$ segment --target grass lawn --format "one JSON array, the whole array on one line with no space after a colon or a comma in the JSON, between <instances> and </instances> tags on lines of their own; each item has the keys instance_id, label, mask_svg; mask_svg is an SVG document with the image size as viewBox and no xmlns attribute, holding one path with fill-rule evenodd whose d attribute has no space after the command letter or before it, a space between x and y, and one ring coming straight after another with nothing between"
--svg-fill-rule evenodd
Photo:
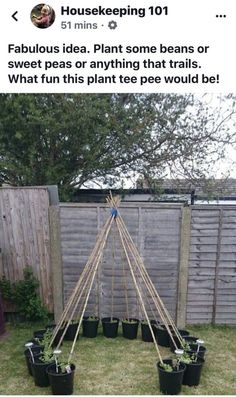
<instances>
[{"instance_id":1,"label":"grass lawn","mask_svg":"<svg viewBox=\"0 0 236 397\"><path fill-rule=\"evenodd\" d=\"M76 366L74 389L74 394L117 394L140 395L147 394L151 395L160 394L159 389L156 365L158 358L153 344L142 342L140 338L133 341L125 339L121 336L121 328L119 332L119 337L115 339L103 338L101 328L99 328L99 336L94 339L81 338L77 343L73 360ZM182 394L201 395L212 394L225 395L236 394L236 327L195 326L186 328L191 331L191 335L197 336L204 340L207 348L206 361L204 366L200 385L195 388L182 386ZM8 326L8 335L0 339L0 394L17 395L51 394L50 388L41 388L35 387L33 379L28 374L23 353L25 341L31 338L33 330L40 329L41 326L21 324L16 326ZM160 348L163 359L171 356L170 350L166 348ZM63 353L69 351L72 342L64 342L62 347Z\"/></svg>"}]
</instances>

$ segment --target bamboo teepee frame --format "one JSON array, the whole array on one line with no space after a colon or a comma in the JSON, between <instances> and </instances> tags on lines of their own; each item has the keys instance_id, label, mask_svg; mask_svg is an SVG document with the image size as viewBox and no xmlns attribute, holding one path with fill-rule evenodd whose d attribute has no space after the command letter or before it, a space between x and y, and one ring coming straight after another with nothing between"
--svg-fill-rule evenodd
<instances>
[{"instance_id":1,"label":"bamboo teepee frame","mask_svg":"<svg viewBox=\"0 0 236 397\"><path fill-rule=\"evenodd\" d=\"M103 252L107 242L108 236L111 230L112 226L116 227L121 245L136 292L141 311L148 324L160 362L162 363L162 359L149 318L144 298L144 293L153 317L157 313L162 322L169 334L175 347L177 347L173 334L176 336L181 346L183 346L183 340L175 324L158 293L146 269L142 259L130 235L118 210L120 202L119 196L114 198L110 195L106 200L111 209L111 214L109 218L105 223L99 234L94 248L74 289L66 305L59 321L54 330L51 342L52 344L59 330L63 327L63 332L56 348L59 348L63 340L67 330L75 315L79 320L77 329L68 358L68 362L70 362L74 352L76 342L92 288L95 281L95 277L102 262ZM127 308L127 316L129 317L126 278L126 271L123 264L124 285ZM112 283L112 290L114 290L114 274L113 272ZM112 302L112 317L113 315L113 300ZM112 266L114 273L114 262ZM113 254L113 262L114 260L114 252Z\"/></svg>"}]
</instances>

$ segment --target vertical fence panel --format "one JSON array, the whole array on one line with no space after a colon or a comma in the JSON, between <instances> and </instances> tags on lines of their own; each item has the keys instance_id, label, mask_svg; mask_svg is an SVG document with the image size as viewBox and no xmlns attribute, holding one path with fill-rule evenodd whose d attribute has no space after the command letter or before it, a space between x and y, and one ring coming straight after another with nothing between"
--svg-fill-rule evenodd
<instances>
[{"instance_id":1,"label":"vertical fence panel","mask_svg":"<svg viewBox=\"0 0 236 397\"><path fill-rule=\"evenodd\" d=\"M191 234L189 264L188 291L187 323L192 324L214 323L219 324L236 324L236 210L235 206L196 205L192 207Z\"/></svg>"},{"instance_id":2,"label":"vertical fence panel","mask_svg":"<svg viewBox=\"0 0 236 397\"><path fill-rule=\"evenodd\" d=\"M9 188L0 188L0 229L2 256L2 272L7 278L13 282L23 277L23 269L27 266L31 266L40 283L40 294L44 302L51 311L53 309L52 286L50 264L50 247L49 224L48 207L49 209L49 198L47 188Z\"/></svg>"},{"instance_id":3,"label":"vertical fence panel","mask_svg":"<svg viewBox=\"0 0 236 397\"><path fill-rule=\"evenodd\" d=\"M218 324L236 324L236 210L233 206L230 208L222 208L222 220L220 246L219 252L218 275L215 316L215 322Z\"/></svg>"},{"instance_id":4,"label":"vertical fence panel","mask_svg":"<svg viewBox=\"0 0 236 397\"><path fill-rule=\"evenodd\" d=\"M191 234L189 260L188 294L187 317L187 323L193 324L196 323L211 323L213 314L214 287L215 271L217 254L218 242L219 216L219 208L211 208L208 206L193 206L191 213Z\"/></svg>"},{"instance_id":5,"label":"vertical fence panel","mask_svg":"<svg viewBox=\"0 0 236 397\"><path fill-rule=\"evenodd\" d=\"M175 319L176 313L177 291L180 248L179 244L181 220L181 211L182 205L162 205L155 203L121 203L120 211L129 232L143 259L149 274L169 310ZM64 296L66 302L74 287L86 263L95 243L98 229L104 224L111 212L104 204L60 204L60 211L62 259L63 263ZM137 299L135 287L116 231L112 229L104 252L102 265L98 275L100 287L99 300L97 296L97 287L96 278L88 306L88 312L93 313L96 309L99 301L101 316L111 316L111 295L112 280L114 276L114 315L121 317L126 317L126 305L123 263L125 264L126 283L129 306L129 315L133 317L142 316ZM115 266L113 272L113 250L115 246ZM149 315L152 309L149 307Z\"/></svg>"},{"instance_id":6,"label":"vertical fence panel","mask_svg":"<svg viewBox=\"0 0 236 397\"><path fill-rule=\"evenodd\" d=\"M191 211L189 207L183 207L182 212L182 220L180 242L180 260L178 280L178 288L177 311L177 326L183 329L186 323L187 303L188 278L188 274L189 252L190 244L191 222Z\"/></svg>"},{"instance_id":7,"label":"vertical fence panel","mask_svg":"<svg viewBox=\"0 0 236 397\"><path fill-rule=\"evenodd\" d=\"M50 260L52 276L53 294L53 298L54 296L53 302L54 318L57 323L62 313L63 309L63 283L62 268L61 245L60 217L59 210L59 206L51 206L49 209L50 234Z\"/></svg>"}]
</instances>

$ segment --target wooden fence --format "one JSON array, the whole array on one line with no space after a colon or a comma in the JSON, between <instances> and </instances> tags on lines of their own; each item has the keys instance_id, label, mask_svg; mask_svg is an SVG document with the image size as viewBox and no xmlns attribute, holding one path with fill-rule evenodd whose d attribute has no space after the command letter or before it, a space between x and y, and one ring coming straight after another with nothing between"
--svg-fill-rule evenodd
<instances>
[{"instance_id":1,"label":"wooden fence","mask_svg":"<svg viewBox=\"0 0 236 397\"><path fill-rule=\"evenodd\" d=\"M197 323L236 324L236 206L195 205L187 208L182 204L139 203L125 203L121 204L120 212L154 283L169 311L180 326ZM35 275L39 279L41 297L50 310L54 311L57 320L63 307L80 275L94 246L97 234L109 215L109 209L103 204L59 204L55 188L41 187L39 188L0 188L0 272L13 281L22 277L23 268L27 265L33 266ZM114 314L121 316L126 315L126 301L124 291L124 274L122 268L123 258L119 240L112 229L104 255L103 264L97 278L89 303L89 310L98 311L101 316L109 316L111 311L111 284L114 275ZM132 316L142 316L131 277L127 276L128 299ZM113 250L115 240L115 270L112 272Z\"/></svg>"},{"instance_id":2,"label":"wooden fence","mask_svg":"<svg viewBox=\"0 0 236 397\"><path fill-rule=\"evenodd\" d=\"M123 203L120 210L129 231L143 259L149 273L166 306L180 326L197 323L236 324L236 206L195 205L191 207L175 204L141 203ZM97 233L109 215L109 211L103 204L60 204L62 265L63 269L63 286L64 300L67 300L81 272L94 245ZM102 315L109 315L111 308L111 298L112 260L111 256L112 236L108 243L100 276L101 295L99 304ZM125 307L121 270L118 265L115 274L116 281L115 294L115 313L119 316L124 315ZM133 304L132 315L140 315L132 280L129 280L129 300ZM95 306L95 289L90 304ZM118 252L118 263L122 263Z\"/></svg>"},{"instance_id":3,"label":"wooden fence","mask_svg":"<svg viewBox=\"0 0 236 397\"><path fill-rule=\"evenodd\" d=\"M23 270L27 265L32 267L35 275L40 282L40 293L44 302L51 311L53 309L52 286L50 262L50 241L49 218L48 210L49 206L49 195L48 188L5 188L0 188L0 246L2 254L0 264L0 275L4 275L13 282L23 278Z\"/></svg>"},{"instance_id":4,"label":"wooden fence","mask_svg":"<svg viewBox=\"0 0 236 397\"><path fill-rule=\"evenodd\" d=\"M187 308L187 322L192 324L195 323L211 323L236 324L236 210L235 206L199 206L197 205L192 207L191 226L191 235L189 253L189 266Z\"/></svg>"},{"instance_id":5,"label":"wooden fence","mask_svg":"<svg viewBox=\"0 0 236 397\"><path fill-rule=\"evenodd\" d=\"M123 203L120 208L120 212L135 243L147 267L149 273L168 309L175 318L176 310L178 287L179 243L180 238L182 205L161 205L150 203L135 204ZM103 204L65 204L60 206L61 240L61 247L62 251L64 299L67 300L81 273L89 255L94 246L97 234L109 215L109 209ZM124 260L119 242L119 238L115 235L115 248L113 249L113 229L109 236L99 276L99 302L96 302L96 287L93 291L90 302L90 306L99 304L99 311L102 316L111 316L111 290L112 278L114 273L114 314L121 317L126 315L125 282L122 268ZM129 307L130 316L140 317L140 309L137 304L137 298L135 288L130 273L126 267L126 272ZM112 272L113 250L115 253L115 268Z\"/></svg>"}]
</instances>

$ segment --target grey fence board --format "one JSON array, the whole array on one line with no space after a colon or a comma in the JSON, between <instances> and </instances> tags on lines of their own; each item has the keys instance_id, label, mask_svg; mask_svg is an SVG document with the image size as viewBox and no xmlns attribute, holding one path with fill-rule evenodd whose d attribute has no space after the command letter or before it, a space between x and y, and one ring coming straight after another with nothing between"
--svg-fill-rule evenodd
<instances>
[{"instance_id":1,"label":"grey fence board","mask_svg":"<svg viewBox=\"0 0 236 397\"><path fill-rule=\"evenodd\" d=\"M235 228L236 216L236 208L220 206L216 208L210 205L206 207L202 206L196 206L192 207L192 216L189 269L188 296L187 322L194 324L197 323L227 323L235 324L236 314L236 232Z\"/></svg>"},{"instance_id":2,"label":"grey fence board","mask_svg":"<svg viewBox=\"0 0 236 397\"><path fill-rule=\"evenodd\" d=\"M156 205L152 203L122 203L120 211L127 228L143 259L151 278L158 288L160 294L172 315L176 315L177 286L179 259L179 241L181 214L182 205ZM97 233L109 216L110 210L102 204L74 205L61 205L61 243L62 253L65 301L67 300L75 284L81 272L95 243ZM102 316L110 315L111 307L112 259L112 245L115 231L111 230L104 253L103 265L99 272L99 281L101 285L101 294L99 298L100 306L99 311ZM123 270L124 254L119 242L119 238L115 234L116 248L116 263L114 297L114 314L124 317L126 313ZM128 296L130 315L141 317L140 307L137 303L137 296L131 276L125 260L127 278ZM90 301L88 310L95 310L96 299L94 294L94 302Z\"/></svg>"},{"instance_id":3,"label":"grey fence board","mask_svg":"<svg viewBox=\"0 0 236 397\"><path fill-rule=\"evenodd\" d=\"M50 239L49 216L48 212L49 206L49 195L47 187L16 188L12 187L0 188L0 246L2 250L2 257L3 265L1 271L6 278L13 282L23 278L23 269L27 266L31 266L35 275L39 281L40 285L40 293L44 302L51 311L53 310L52 282L51 278L50 255Z\"/></svg>"},{"instance_id":4,"label":"grey fence board","mask_svg":"<svg viewBox=\"0 0 236 397\"><path fill-rule=\"evenodd\" d=\"M235 324L236 290L236 208L231 206L209 206L192 206L191 211L191 231L189 251L187 305L186 314L188 324L222 322ZM143 259L149 274L162 298L173 316L176 317L177 291L179 272L181 213L182 205L165 205L154 203L123 203L120 210L129 231ZM102 204L69 204L61 206L61 240L63 263L65 300L76 283L72 280L80 275L95 242L97 233L109 216L109 209ZM101 290L100 304L102 311L101 315L110 315L110 306L112 271L112 257L111 253L112 237L112 231L104 255L104 264L100 274ZM125 314L124 280L122 267L121 248L116 246L118 266L115 273L115 313L120 316ZM130 301L132 314L142 316L130 274L128 280L128 297ZM90 299L88 310L94 310L95 304ZM219 215L222 208L222 220L220 226ZM219 227L221 228L219 240Z\"/></svg>"}]
</instances>

